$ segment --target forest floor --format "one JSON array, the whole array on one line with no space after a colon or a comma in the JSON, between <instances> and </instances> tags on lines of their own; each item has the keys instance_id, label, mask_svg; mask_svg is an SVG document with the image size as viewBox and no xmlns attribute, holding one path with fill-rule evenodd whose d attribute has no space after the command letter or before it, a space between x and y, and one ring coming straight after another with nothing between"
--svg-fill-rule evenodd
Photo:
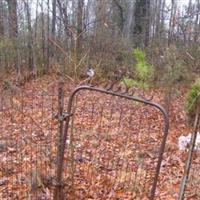
<instances>
[{"instance_id":1,"label":"forest floor","mask_svg":"<svg viewBox=\"0 0 200 200\"><path fill-rule=\"evenodd\" d=\"M26 199L24 192L30 193L29 198L35 199L30 195L35 191L34 185L28 186L25 176L29 174L30 180L34 181L33 169L35 165L37 169L46 167L45 174L51 174L52 167L55 167L56 145L55 139L57 132L58 124L52 116L55 114L57 107L57 93L56 89L50 86L59 78L55 76L42 76L44 77L33 80L18 90L12 93L12 100L8 100L7 96L11 94L7 91L1 94L0 127L1 134L0 139L0 159L3 161L0 165L0 199ZM161 169L161 173L156 195L158 199L164 199L169 200L176 199L179 191L181 179L183 174L184 164L187 157L187 152L178 150L178 139L180 135L188 135L191 131L187 124L186 115L184 111L184 105L186 93L185 89L181 88L173 98L170 108L170 128L165 151L164 158ZM190 178L186 193L186 199L200 199L200 159L199 152L195 152ZM94 154L100 156L101 152L95 147L103 148L106 144L109 155L109 160L113 155L110 151L118 149L122 143L120 140L127 139L128 136L119 137L113 134L110 139L107 135L105 141L99 136L98 141L103 142L99 147L95 138L95 144L86 143L82 141L82 146L91 150L88 154ZM111 113L118 112L118 107L123 106L124 122L133 114L129 112L132 104L126 104L118 100L114 101L110 100L112 104L102 104L101 101L109 101L102 95L91 94L89 98L91 102L97 101L103 106L108 109L110 105L112 105L112 109ZM119 120L117 115L111 114L113 117L104 117L98 114L93 116L95 112L93 109L92 113L93 118L88 118L89 114L84 116L89 121L93 120L93 125L98 124L98 116L104 121L105 125L111 132L116 129L117 123L109 121ZM101 197L102 193L94 194L95 190L99 190L101 185L107 185L107 189L113 185L106 180L98 180L103 182L96 187L90 187L91 192L89 196L85 194L81 197L77 197L74 199L109 199L106 197ZM163 105L164 94L162 89L153 89L147 93L153 94L153 101ZM157 117L155 112L151 116L146 118L150 120L149 122L143 121L144 125L143 129L149 133L148 126L153 123L157 124L160 121L155 121ZM42 191L47 196L36 199L51 199L52 195L49 187L44 187L48 184L41 183L39 186ZM65 108L70 93L76 86L70 83L65 83ZM134 197L132 192L126 196L122 194L124 190L120 188L120 195L115 198L108 197L112 199L145 199L145 197L140 198ZM75 185L79 188L79 192L86 189L87 184L82 180L85 175L81 174L82 177L78 177ZM83 173L82 168L87 167L87 173L89 173L88 167L91 168L91 162L100 162L100 160L95 160L91 155L87 164L80 164L80 169L79 173ZM93 126L89 122L83 125L83 119L79 120L75 123L78 131L81 125L86 132L85 126ZM83 96L79 102L79 109L85 110L85 103L89 100ZM88 131L86 138L90 141L94 139ZM26 91L23 95L19 94L21 90ZM75 153L79 153L79 147L76 148ZM78 143L80 138L75 138L75 142ZM5 107L11 104L13 109ZM134 140L128 140L132 146ZM135 111L136 120L137 122L137 113L140 111ZM51 177L47 177L45 181L48 182ZM94 175L90 175L90 179L94 179ZM81 112L78 117L83 118ZM85 158L77 158L79 161ZM105 173L111 173L108 169ZM152 127L156 130L156 125ZM75 172L75 177L79 176ZM38 177L36 182L40 182ZM127 154L133 155L126 151ZM18 191L19 187L23 188ZM94 128L91 130L99 130ZM94 152L91 148L95 148ZM118 170L122 170L119 166ZM103 168L99 171L103 172ZM111 115L107 112L106 115ZM129 125L124 130L128 127L132 129ZM20 176L16 175L19 172ZM153 112L151 110L146 112ZM154 136L159 138L161 136ZM110 160L108 164L110 167ZM116 142L112 141L119 140Z\"/></svg>"}]
</instances>

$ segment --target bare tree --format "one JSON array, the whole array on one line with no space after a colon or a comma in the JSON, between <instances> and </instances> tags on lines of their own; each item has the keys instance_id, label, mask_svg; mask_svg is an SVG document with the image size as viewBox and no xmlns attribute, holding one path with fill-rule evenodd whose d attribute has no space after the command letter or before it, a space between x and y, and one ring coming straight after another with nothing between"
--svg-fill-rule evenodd
<instances>
[{"instance_id":1,"label":"bare tree","mask_svg":"<svg viewBox=\"0 0 200 200\"><path fill-rule=\"evenodd\" d=\"M197 42L198 40L199 35L200 31L200 24L199 19L200 5L200 0L196 0L196 18L194 24L194 28L195 26L194 31L195 31L194 36L194 42Z\"/></svg>"},{"instance_id":2,"label":"bare tree","mask_svg":"<svg viewBox=\"0 0 200 200\"><path fill-rule=\"evenodd\" d=\"M52 37L55 37L56 27L56 4L57 0L53 0L52 3L52 26L51 33Z\"/></svg>"},{"instance_id":3,"label":"bare tree","mask_svg":"<svg viewBox=\"0 0 200 200\"><path fill-rule=\"evenodd\" d=\"M83 16L84 12L83 14L84 8L84 0L78 0L77 13L77 28L76 43L76 51L75 49L77 56L77 60L79 61L81 57L82 51L83 45L82 47L83 43L82 44L83 40Z\"/></svg>"},{"instance_id":4,"label":"bare tree","mask_svg":"<svg viewBox=\"0 0 200 200\"><path fill-rule=\"evenodd\" d=\"M124 18L124 14L123 3L120 2L122 1L117 0L113 0L113 3L110 5L112 5L113 13L113 21L116 21L117 27L119 29L120 33L122 33L124 28L124 22L125 22ZM117 17L116 15L117 13Z\"/></svg>"},{"instance_id":5,"label":"bare tree","mask_svg":"<svg viewBox=\"0 0 200 200\"><path fill-rule=\"evenodd\" d=\"M161 22L160 24L161 16L161 12L162 0L157 0L156 11L155 15L156 14L155 24L156 22L156 28L155 32L156 34L156 38L160 38L161 31L160 33L161 29Z\"/></svg>"},{"instance_id":6,"label":"bare tree","mask_svg":"<svg viewBox=\"0 0 200 200\"><path fill-rule=\"evenodd\" d=\"M18 74L20 76L21 71L20 67L19 58L19 51L17 37L18 39L18 23L17 6L17 0L6 0L8 5L9 19L8 18L9 24L9 35L11 39L12 39L14 43L15 53L15 64L14 64Z\"/></svg>"},{"instance_id":7,"label":"bare tree","mask_svg":"<svg viewBox=\"0 0 200 200\"><path fill-rule=\"evenodd\" d=\"M137 39L135 40L137 45L138 46L143 44L146 46L148 45L149 39L150 23L149 19L150 15L150 0L136 0L135 11L135 20L134 35Z\"/></svg>"},{"instance_id":8,"label":"bare tree","mask_svg":"<svg viewBox=\"0 0 200 200\"><path fill-rule=\"evenodd\" d=\"M9 16L9 33L10 37L13 37L14 38L18 36L18 22L17 18L18 20L17 13L17 0L6 0L8 4Z\"/></svg>"},{"instance_id":9,"label":"bare tree","mask_svg":"<svg viewBox=\"0 0 200 200\"><path fill-rule=\"evenodd\" d=\"M135 2L133 1L128 1L127 4L127 11L124 28L124 36L125 34L127 38L130 39L131 39L133 34L132 34L135 21L134 17L135 7Z\"/></svg>"},{"instance_id":10,"label":"bare tree","mask_svg":"<svg viewBox=\"0 0 200 200\"><path fill-rule=\"evenodd\" d=\"M76 76L77 66L83 63L87 65L84 59L88 60L95 57L95 61L110 54L114 63L117 59L119 54L123 54L118 45L124 44L124 51L129 51L133 47L145 47L151 44L176 44L177 41L185 45L192 44L196 45L199 41L200 25L200 0L189 0L187 5L181 10L178 7L179 1L175 0L171 0L170 4L165 0L63 0L37 0L33 1L27 0L0 0L0 32L2 48L0 52L2 66L15 66L19 73L21 67L33 71L36 67L47 73L55 63L66 67L66 72ZM62 48L62 54L58 53ZM118 51L118 55L113 54ZM49 44L50 40L51 46Z\"/></svg>"},{"instance_id":11,"label":"bare tree","mask_svg":"<svg viewBox=\"0 0 200 200\"><path fill-rule=\"evenodd\" d=\"M28 56L29 70L31 71L35 71L34 64L34 59L33 44L33 33L31 23L31 17L29 4L29 0L28 0L24 1L24 2L26 13L27 18L28 32Z\"/></svg>"},{"instance_id":12,"label":"bare tree","mask_svg":"<svg viewBox=\"0 0 200 200\"><path fill-rule=\"evenodd\" d=\"M161 15L161 22L159 23L161 23L160 27L162 32L164 31L165 27L164 28L165 18L165 10L166 0L162 0L161 11L160 9Z\"/></svg>"},{"instance_id":13,"label":"bare tree","mask_svg":"<svg viewBox=\"0 0 200 200\"><path fill-rule=\"evenodd\" d=\"M176 4L175 0L171 0L171 4L170 19L169 23L168 38L168 45L170 45L173 39L173 37L175 25L176 15L175 17L176 11Z\"/></svg>"},{"instance_id":14,"label":"bare tree","mask_svg":"<svg viewBox=\"0 0 200 200\"><path fill-rule=\"evenodd\" d=\"M3 36L4 34L4 7L3 2L4 1L0 0L0 36Z\"/></svg>"}]
</instances>

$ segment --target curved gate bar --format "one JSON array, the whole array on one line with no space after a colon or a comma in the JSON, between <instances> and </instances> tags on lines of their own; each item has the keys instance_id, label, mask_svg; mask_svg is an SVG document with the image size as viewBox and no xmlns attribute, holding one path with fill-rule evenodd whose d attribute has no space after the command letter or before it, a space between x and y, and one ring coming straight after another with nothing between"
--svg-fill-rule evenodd
<instances>
[{"instance_id":1,"label":"curved gate bar","mask_svg":"<svg viewBox=\"0 0 200 200\"><path fill-rule=\"evenodd\" d=\"M163 133L164 133L163 137L159 151L159 153L157 165L155 171L155 175L152 186L150 196L150 200L153 200L155 196L156 189L160 171L161 164L163 157L166 142L168 134L169 124L169 118L167 113L163 107L156 103L137 97L131 96L127 94L119 93L117 93L113 91L86 85L87 86L80 86L75 89L71 94L69 100L67 110L66 124L65 125L61 146L60 157L59 155L57 174L57 180L58 188L55 189L54 198L54 200L63 200L62 189L62 174L63 170L64 152L66 144L68 133L70 118L73 114L72 112L71 114L72 108L72 106L74 98L78 92L83 90L94 91L114 96L116 96L127 99L131 100L148 105L154 107L160 111L162 113L164 121L164 128Z\"/></svg>"}]
</instances>

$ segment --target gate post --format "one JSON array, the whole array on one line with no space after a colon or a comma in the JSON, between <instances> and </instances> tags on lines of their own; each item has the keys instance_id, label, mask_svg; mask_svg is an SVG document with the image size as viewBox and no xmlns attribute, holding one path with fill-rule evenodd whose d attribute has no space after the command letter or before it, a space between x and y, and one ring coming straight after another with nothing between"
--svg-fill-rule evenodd
<instances>
[{"instance_id":1,"label":"gate post","mask_svg":"<svg viewBox=\"0 0 200 200\"><path fill-rule=\"evenodd\" d=\"M194 128L191 138L189 149L188 156L185 166L184 173L181 184L179 193L178 200L184 200L185 191L187 184L189 176L191 166L192 162L192 158L195 146L197 134L200 128L200 94L197 98L196 105L196 113L195 117Z\"/></svg>"},{"instance_id":2,"label":"gate post","mask_svg":"<svg viewBox=\"0 0 200 200\"><path fill-rule=\"evenodd\" d=\"M55 188L54 195L53 199L56 200L62 200L63 198L63 191L62 178L61 174L62 168L60 164L60 163L62 159L61 157L62 153L62 148L63 134L63 130L64 120L65 120L63 116L64 104L64 82L62 81L61 80L58 84L58 112L56 118L58 119L59 123L58 133L57 150L57 154L56 158L58 163L58 165L56 169L56 183Z\"/></svg>"}]
</instances>

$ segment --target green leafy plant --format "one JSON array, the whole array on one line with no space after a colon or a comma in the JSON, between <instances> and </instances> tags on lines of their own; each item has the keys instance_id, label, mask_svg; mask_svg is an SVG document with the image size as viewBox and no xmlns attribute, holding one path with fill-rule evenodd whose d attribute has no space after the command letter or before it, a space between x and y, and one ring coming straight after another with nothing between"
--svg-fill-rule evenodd
<instances>
[{"instance_id":1,"label":"green leafy plant","mask_svg":"<svg viewBox=\"0 0 200 200\"><path fill-rule=\"evenodd\" d=\"M135 67L136 73L136 77L139 81L143 81L144 82L150 80L151 76L152 78L153 73L154 69L153 71L153 66L147 63L146 55L145 52L138 48L134 49L133 53L135 58L137 62Z\"/></svg>"},{"instance_id":2,"label":"green leafy plant","mask_svg":"<svg viewBox=\"0 0 200 200\"><path fill-rule=\"evenodd\" d=\"M131 78L129 78L125 77L122 82L122 83L128 87L128 88L132 87L136 87L146 89L150 88L148 87L150 86L146 83L137 81Z\"/></svg>"},{"instance_id":3,"label":"green leafy plant","mask_svg":"<svg viewBox=\"0 0 200 200\"><path fill-rule=\"evenodd\" d=\"M137 48L133 50L133 54L136 61L136 64L134 68L135 74L134 78L130 78L126 77L123 79L122 83L128 87L134 87L132 86L138 87L144 89L148 89L149 87L149 81L152 77L154 72L153 66L149 64L148 64L145 52L138 48Z\"/></svg>"},{"instance_id":4,"label":"green leafy plant","mask_svg":"<svg viewBox=\"0 0 200 200\"><path fill-rule=\"evenodd\" d=\"M131 87L136 86L137 87L138 86L138 82L135 80L134 79L125 77L123 80L124 85L128 86L126 87Z\"/></svg>"},{"instance_id":5,"label":"green leafy plant","mask_svg":"<svg viewBox=\"0 0 200 200\"><path fill-rule=\"evenodd\" d=\"M192 85L190 90L189 91L187 95L186 102L186 110L189 118L189 122L192 122L195 116L196 104L197 99L200 94L200 79L197 79L193 85Z\"/></svg>"}]
</instances>

